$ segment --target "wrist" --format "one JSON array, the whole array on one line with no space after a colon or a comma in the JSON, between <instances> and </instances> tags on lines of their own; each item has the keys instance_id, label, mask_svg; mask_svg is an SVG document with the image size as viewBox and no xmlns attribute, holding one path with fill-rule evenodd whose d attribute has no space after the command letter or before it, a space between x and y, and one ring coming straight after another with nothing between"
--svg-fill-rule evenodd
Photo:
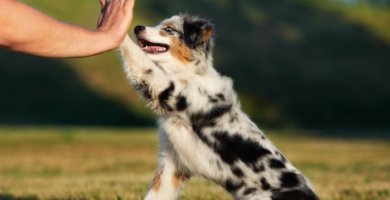
<instances>
[{"instance_id":1,"label":"wrist","mask_svg":"<svg viewBox=\"0 0 390 200\"><path fill-rule=\"evenodd\" d=\"M98 36L98 42L102 44L106 50L107 51L112 50L116 48L120 45L123 40L124 37L118 36L120 35L110 33L105 31L100 30L96 30L95 32Z\"/></svg>"},{"instance_id":2,"label":"wrist","mask_svg":"<svg viewBox=\"0 0 390 200\"><path fill-rule=\"evenodd\" d=\"M96 44L97 44L101 45L102 51L109 51L115 48L115 43L113 39L111 38L109 34L103 31L96 31L93 33L97 36L96 39L97 39Z\"/></svg>"}]
</instances>

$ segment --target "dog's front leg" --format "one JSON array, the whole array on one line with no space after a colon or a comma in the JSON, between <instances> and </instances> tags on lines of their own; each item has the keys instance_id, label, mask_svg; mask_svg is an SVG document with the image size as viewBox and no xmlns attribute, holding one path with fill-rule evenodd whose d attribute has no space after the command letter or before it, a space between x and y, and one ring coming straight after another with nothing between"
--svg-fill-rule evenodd
<instances>
[{"instance_id":1,"label":"dog's front leg","mask_svg":"<svg viewBox=\"0 0 390 200\"><path fill-rule=\"evenodd\" d=\"M190 177L188 173L185 173L179 170L177 166L174 162L171 156L168 155L160 160L159 168L156 172L149 190L144 200L173 200L177 199L184 184Z\"/></svg>"},{"instance_id":2,"label":"dog's front leg","mask_svg":"<svg viewBox=\"0 0 390 200\"><path fill-rule=\"evenodd\" d=\"M126 37L118 49L123 61L124 69L128 78L133 85L138 89L138 87L146 87L147 91L143 91L146 88L142 88L142 92L147 92L148 98L153 98L150 100L157 100L159 94L169 88L172 83L170 79L164 74L160 68L156 66L138 46L127 36Z\"/></svg>"}]
</instances>

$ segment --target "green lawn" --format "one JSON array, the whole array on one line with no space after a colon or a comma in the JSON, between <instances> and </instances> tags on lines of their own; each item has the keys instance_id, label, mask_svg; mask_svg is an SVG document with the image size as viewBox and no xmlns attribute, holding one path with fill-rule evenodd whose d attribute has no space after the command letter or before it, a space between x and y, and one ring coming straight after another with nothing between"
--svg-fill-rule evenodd
<instances>
[{"instance_id":1,"label":"green lawn","mask_svg":"<svg viewBox=\"0 0 390 200\"><path fill-rule=\"evenodd\" d=\"M102 199L106 200L115 199L142 199L151 180L156 163L157 135L153 134L154 130L136 129L80 128L6 128L2 127L0 133L0 200L77 199ZM386 140L352 140L295 135L296 131L290 131L276 132L268 131L270 137L282 150L287 157L311 179L322 200L381 200L390 199L390 142ZM187 186L181 199L222 200L231 198L221 188L200 178L194 178Z\"/></svg>"}]
</instances>

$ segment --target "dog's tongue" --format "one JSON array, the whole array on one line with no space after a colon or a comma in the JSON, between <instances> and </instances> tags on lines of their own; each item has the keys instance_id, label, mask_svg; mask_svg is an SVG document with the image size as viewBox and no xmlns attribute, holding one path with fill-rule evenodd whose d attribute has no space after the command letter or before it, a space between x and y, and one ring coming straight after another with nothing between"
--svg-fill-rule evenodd
<instances>
[{"instance_id":1,"label":"dog's tongue","mask_svg":"<svg viewBox=\"0 0 390 200\"><path fill-rule=\"evenodd\" d=\"M154 53L166 51L166 48L161 46L146 46L142 49L144 50L151 53Z\"/></svg>"}]
</instances>

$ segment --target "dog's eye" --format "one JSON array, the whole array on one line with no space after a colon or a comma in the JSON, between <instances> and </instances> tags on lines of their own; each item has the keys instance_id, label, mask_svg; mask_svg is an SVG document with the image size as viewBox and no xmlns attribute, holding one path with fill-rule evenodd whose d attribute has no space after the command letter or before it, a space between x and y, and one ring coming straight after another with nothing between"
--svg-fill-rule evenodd
<instances>
[{"instance_id":1,"label":"dog's eye","mask_svg":"<svg viewBox=\"0 0 390 200\"><path fill-rule=\"evenodd\" d=\"M175 30L173 28L168 26L168 28L167 26L164 30L169 33L171 33Z\"/></svg>"}]
</instances>

